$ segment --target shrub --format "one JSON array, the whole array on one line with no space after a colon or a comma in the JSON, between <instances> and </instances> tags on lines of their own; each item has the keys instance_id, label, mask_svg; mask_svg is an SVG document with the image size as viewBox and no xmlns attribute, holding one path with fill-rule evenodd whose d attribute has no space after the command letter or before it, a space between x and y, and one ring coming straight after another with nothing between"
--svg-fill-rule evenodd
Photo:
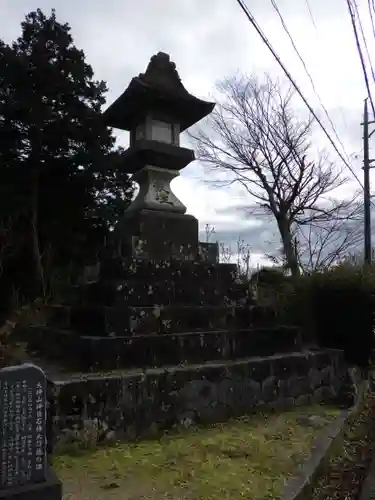
<instances>
[{"instance_id":1,"label":"shrub","mask_svg":"<svg viewBox=\"0 0 375 500\"><path fill-rule=\"evenodd\" d=\"M375 274L374 269L361 269L343 265L327 271L302 276L294 280L293 284L282 298L278 306L284 322L302 327L305 340L314 341L321 347L343 349L347 360L351 364L367 368L373 346L373 326L375 310Z\"/></svg>"},{"instance_id":2,"label":"shrub","mask_svg":"<svg viewBox=\"0 0 375 500\"><path fill-rule=\"evenodd\" d=\"M290 277L285 275L283 272L277 269L269 268L263 268L256 272L253 273L249 281L249 285L254 292L258 304L274 309L273 314L276 314L277 305L280 301L280 297L284 296L285 290L289 285Z\"/></svg>"}]
</instances>

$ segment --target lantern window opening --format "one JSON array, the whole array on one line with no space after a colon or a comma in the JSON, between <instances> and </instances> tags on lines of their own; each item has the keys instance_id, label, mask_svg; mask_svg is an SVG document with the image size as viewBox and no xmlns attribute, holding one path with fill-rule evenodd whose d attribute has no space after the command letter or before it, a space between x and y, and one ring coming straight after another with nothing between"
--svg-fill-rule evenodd
<instances>
[{"instance_id":1,"label":"lantern window opening","mask_svg":"<svg viewBox=\"0 0 375 500\"><path fill-rule=\"evenodd\" d=\"M174 135L173 132L173 124L169 122L156 119L152 119L151 124L151 140L153 140L169 144L173 144Z\"/></svg>"}]
</instances>

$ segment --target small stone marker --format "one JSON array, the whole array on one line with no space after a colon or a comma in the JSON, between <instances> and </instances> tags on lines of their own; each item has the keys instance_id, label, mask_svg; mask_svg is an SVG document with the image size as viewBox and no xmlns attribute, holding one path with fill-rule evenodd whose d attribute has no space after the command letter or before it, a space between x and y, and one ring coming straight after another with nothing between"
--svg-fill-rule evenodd
<instances>
[{"instance_id":1,"label":"small stone marker","mask_svg":"<svg viewBox=\"0 0 375 500\"><path fill-rule=\"evenodd\" d=\"M60 483L47 464L46 422L47 418L46 378L44 372L32 363L4 368L0 372L0 499L4 498L27 499L42 498L46 500L61 500L62 496Z\"/></svg>"}]
</instances>

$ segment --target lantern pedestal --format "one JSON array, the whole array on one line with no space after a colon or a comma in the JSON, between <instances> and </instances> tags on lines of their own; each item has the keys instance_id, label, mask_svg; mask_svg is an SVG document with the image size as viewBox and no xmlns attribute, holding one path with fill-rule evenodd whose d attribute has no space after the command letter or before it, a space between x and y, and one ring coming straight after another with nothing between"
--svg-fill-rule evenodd
<instances>
[{"instance_id":1,"label":"lantern pedestal","mask_svg":"<svg viewBox=\"0 0 375 500\"><path fill-rule=\"evenodd\" d=\"M132 176L132 179L139 184L139 192L136 198L126 212L132 212L136 210L159 210L163 212L168 212L182 214L186 213L186 208L178 198L174 194L171 189L170 184L172 180L180 175L178 171L152 166L147 166Z\"/></svg>"}]
</instances>

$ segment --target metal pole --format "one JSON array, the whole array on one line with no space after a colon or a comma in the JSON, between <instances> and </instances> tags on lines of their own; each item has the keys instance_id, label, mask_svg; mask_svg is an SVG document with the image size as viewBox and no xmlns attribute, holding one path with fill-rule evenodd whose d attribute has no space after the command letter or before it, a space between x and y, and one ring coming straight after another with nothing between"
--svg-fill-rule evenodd
<instances>
[{"instance_id":1,"label":"metal pole","mask_svg":"<svg viewBox=\"0 0 375 500\"><path fill-rule=\"evenodd\" d=\"M363 138L364 156L363 164L364 176L364 263L371 266L372 256L371 227L371 208L370 185L369 173L370 171L369 146L369 127L368 110L367 99L365 99L364 106Z\"/></svg>"}]
</instances>

